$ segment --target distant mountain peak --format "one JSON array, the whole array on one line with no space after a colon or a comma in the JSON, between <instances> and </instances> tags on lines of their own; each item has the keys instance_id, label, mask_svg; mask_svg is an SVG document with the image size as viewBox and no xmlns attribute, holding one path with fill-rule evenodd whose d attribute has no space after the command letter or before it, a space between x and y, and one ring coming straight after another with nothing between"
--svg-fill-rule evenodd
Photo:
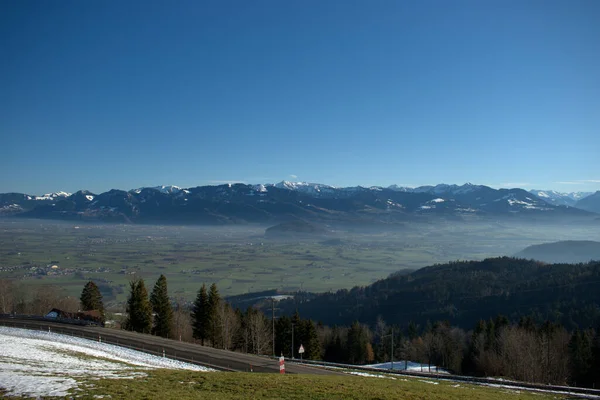
<instances>
[{"instance_id":1,"label":"distant mountain peak","mask_svg":"<svg viewBox=\"0 0 600 400\"><path fill-rule=\"evenodd\" d=\"M281 189L283 189L301 192L317 196L326 193L330 193L334 192L337 188L333 186L317 183L303 182L299 182L285 181L286 180L273 184L269 184L265 185L266 187L271 186Z\"/></svg>"},{"instance_id":2,"label":"distant mountain peak","mask_svg":"<svg viewBox=\"0 0 600 400\"><path fill-rule=\"evenodd\" d=\"M553 190L545 190L533 189L528 191L550 204L557 205L574 206L576 202L585 198L593 194L592 192L561 192Z\"/></svg>"},{"instance_id":3,"label":"distant mountain peak","mask_svg":"<svg viewBox=\"0 0 600 400\"><path fill-rule=\"evenodd\" d=\"M284 181L282 181L272 185L276 187L288 189L295 190L299 188L306 187L322 187L335 188L332 186L324 184L307 182L299 181L296 182L283 180Z\"/></svg>"},{"instance_id":4,"label":"distant mountain peak","mask_svg":"<svg viewBox=\"0 0 600 400\"><path fill-rule=\"evenodd\" d=\"M425 193L435 194L437 195L449 193L454 195L457 194L464 194L487 187L482 185L477 185L470 183L466 183L462 185L450 184L441 183L434 186L430 185L426 185L413 188L394 185L389 186L388 189L402 192Z\"/></svg>"},{"instance_id":5,"label":"distant mountain peak","mask_svg":"<svg viewBox=\"0 0 600 400\"><path fill-rule=\"evenodd\" d=\"M179 187L174 185L160 185L162 186L148 187L143 187L136 189L133 190L133 192L138 193L145 189L151 189L156 190L162 193L169 194L174 194L178 193L182 191L182 188Z\"/></svg>"},{"instance_id":6,"label":"distant mountain peak","mask_svg":"<svg viewBox=\"0 0 600 400\"><path fill-rule=\"evenodd\" d=\"M387 188L391 190L403 192L410 192L414 190L414 188L405 186L401 186L394 184L387 187Z\"/></svg>"},{"instance_id":7,"label":"distant mountain peak","mask_svg":"<svg viewBox=\"0 0 600 400\"><path fill-rule=\"evenodd\" d=\"M72 195L69 193L63 191L59 191L59 192L48 193L43 195L44 196L35 196L34 199L37 200L53 200L57 198L66 198Z\"/></svg>"}]
</instances>

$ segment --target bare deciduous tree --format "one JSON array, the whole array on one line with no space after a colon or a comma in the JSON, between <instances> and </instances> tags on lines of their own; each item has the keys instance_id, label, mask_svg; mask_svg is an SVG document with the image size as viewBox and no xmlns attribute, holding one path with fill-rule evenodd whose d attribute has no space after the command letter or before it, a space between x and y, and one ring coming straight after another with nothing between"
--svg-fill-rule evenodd
<instances>
[{"instance_id":1,"label":"bare deciduous tree","mask_svg":"<svg viewBox=\"0 0 600 400\"><path fill-rule=\"evenodd\" d=\"M269 326L269 322L263 313L257 310L249 309L247 315L247 334L249 347L248 351L257 354L267 354L271 346L271 338Z\"/></svg>"},{"instance_id":2,"label":"bare deciduous tree","mask_svg":"<svg viewBox=\"0 0 600 400\"><path fill-rule=\"evenodd\" d=\"M240 322L238 316L228 303L222 301L218 310L219 315L218 320L220 323L220 336L222 340L222 348L226 350L232 349L234 345L234 339L236 336L237 332L240 328Z\"/></svg>"},{"instance_id":3,"label":"bare deciduous tree","mask_svg":"<svg viewBox=\"0 0 600 400\"><path fill-rule=\"evenodd\" d=\"M185 306L185 300L180 297L175 300L175 303L173 309L173 337L177 340L192 342L193 340L192 324L189 310Z\"/></svg>"},{"instance_id":4,"label":"bare deciduous tree","mask_svg":"<svg viewBox=\"0 0 600 400\"><path fill-rule=\"evenodd\" d=\"M13 284L11 280L5 279L0 279L0 313L5 314L11 313L13 311L14 299Z\"/></svg>"}]
</instances>

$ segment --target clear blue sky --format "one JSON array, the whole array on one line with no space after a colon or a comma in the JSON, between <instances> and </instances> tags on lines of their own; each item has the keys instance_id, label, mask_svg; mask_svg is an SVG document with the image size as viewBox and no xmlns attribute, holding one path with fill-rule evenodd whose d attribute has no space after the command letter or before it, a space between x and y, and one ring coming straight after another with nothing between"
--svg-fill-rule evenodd
<instances>
[{"instance_id":1,"label":"clear blue sky","mask_svg":"<svg viewBox=\"0 0 600 400\"><path fill-rule=\"evenodd\" d=\"M600 190L600 0L409 1L325 0L279 1L54 1L2 0L0 8L0 190L37 194L50 191L87 189L95 192L163 184L187 187L229 181L260 183L294 179L342 186L406 184L470 183L572 191Z\"/></svg>"}]
</instances>

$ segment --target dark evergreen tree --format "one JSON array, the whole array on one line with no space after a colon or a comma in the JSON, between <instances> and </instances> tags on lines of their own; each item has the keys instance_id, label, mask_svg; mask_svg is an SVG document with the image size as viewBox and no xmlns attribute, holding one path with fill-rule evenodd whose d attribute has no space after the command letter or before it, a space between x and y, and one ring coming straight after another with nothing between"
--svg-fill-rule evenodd
<instances>
[{"instance_id":1,"label":"dark evergreen tree","mask_svg":"<svg viewBox=\"0 0 600 400\"><path fill-rule=\"evenodd\" d=\"M90 280L84 287L82 291L80 299L81 303L81 310L86 311L96 310L100 312L102 321L104 321L104 308L102 298L102 296L98 287L94 282Z\"/></svg>"},{"instance_id":2,"label":"dark evergreen tree","mask_svg":"<svg viewBox=\"0 0 600 400\"><path fill-rule=\"evenodd\" d=\"M124 325L125 329L143 333L150 333L152 329L152 308L148 298L148 294L143 279L136 279L130 282L130 294L128 300L126 310L128 314L128 317Z\"/></svg>"},{"instance_id":3,"label":"dark evergreen tree","mask_svg":"<svg viewBox=\"0 0 600 400\"><path fill-rule=\"evenodd\" d=\"M490 350L490 349L494 350L497 348L496 344L496 329L494 321L491 319L487 322L486 326L485 337L485 348L486 350Z\"/></svg>"},{"instance_id":4,"label":"dark evergreen tree","mask_svg":"<svg viewBox=\"0 0 600 400\"><path fill-rule=\"evenodd\" d=\"M592 341L592 364L588 376L588 385L596 388L600 388L600 327L595 330L595 334Z\"/></svg>"},{"instance_id":5,"label":"dark evergreen tree","mask_svg":"<svg viewBox=\"0 0 600 400\"><path fill-rule=\"evenodd\" d=\"M193 337L201 342L202 346L208 337L209 327L209 306L207 290L205 284L203 284L197 295L196 299L193 305L191 316L192 316L192 321Z\"/></svg>"},{"instance_id":6,"label":"dark evergreen tree","mask_svg":"<svg viewBox=\"0 0 600 400\"><path fill-rule=\"evenodd\" d=\"M528 332L533 332L537 330L537 328L536 324L534 320L531 316L521 316L519 319L518 327L523 329L527 331Z\"/></svg>"},{"instance_id":7,"label":"dark evergreen tree","mask_svg":"<svg viewBox=\"0 0 600 400\"><path fill-rule=\"evenodd\" d=\"M302 339L301 343L305 349L304 358L311 360L321 360L321 345L314 322L310 320L304 320L301 325L303 326Z\"/></svg>"},{"instance_id":8,"label":"dark evergreen tree","mask_svg":"<svg viewBox=\"0 0 600 400\"><path fill-rule=\"evenodd\" d=\"M487 326L486 321L480 319L476 324L469 342L468 353L463 362L462 369L468 374L480 376L484 373L478 368L481 357L485 347Z\"/></svg>"},{"instance_id":9,"label":"dark evergreen tree","mask_svg":"<svg viewBox=\"0 0 600 400\"><path fill-rule=\"evenodd\" d=\"M221 306L221 299L217 287L214 282L209 288L208 299L208 338L210 341L212 346L215 347L220 343L221 343L220 316L219 310Z\"/></svg>"},{"instance_id":10,"label":"dark evergreen tree","mask_svg":"<svg viewBox=\"0 0 600 400\"><path fill-rule=\"evenodd\" d=\"M292 327L292 336L293 340L292 358L299 358L298 350L299 350L300 343L302 339L303 330L301 324L301 319L297 310L291 317Z\"/></svg>"},{"instance_id":11,"label":"dark evergreen tree","mask_svg":"<svg viewBox=\"0 0 600 400\"><path fill-rule=\"evenodd\" d=\"M344 328L333 326L331 334L325 344L325 351L324 360L330 362L344 363L348 362L348 355L346 349L346 344L347 334Z\"/></svg>"},{"instance_id":12,"label":"dark evergreen tree","mask_svg":"<svg viewBox=\"0 0 600 400\"><path fill-rule=\"evenodd\" d=\"M593 338L589 332L583 331L583 332L578 329L572 333L570 342L569 343L571 383L576 386L586 386L591 382L588 382L589 374L592 367L593 360L592 343Z\"/></svg>"},{"instance_id":13,"label":"dark evergreen tree","mask_svg":"<svg viewBox=\"0 0 600 400\"><path fill-rule=\"evenodd\" d=\"M167 284L167 280L165 276L161 274L154 287L150 297L150 300L154 314L154 322L152 332L155 335L167 338L170 337L173 327L173 310L168 295Z\"/></svg>"},{"instance_id":14,"label":"dark evergreen tree","mask_svg":"<svg viewBox=\"0 0 600 400\"><path fill-rule=\"evenodd\" d=\"M290 358L292 353L291 348L292 344L291 342L292 328L292 324L291 319L287 316L283 316L276 320L275 325L275 354L278 356L282 354L286 357Z\"/></svg>"},{"instance_id":15,"label":"dark evergreen tree","mask_svg":"<svg viewBox=\"0 0 600 400\"><path fill-rule=\"evenodd\" d=\"M508 318L506 316L502 315L497 315L494 321L495 327L497 333L500 333L503 328L509 326L510 326L510 322Z\"/></svg>"},{"instance_id":16,"label":"dark evergreen tree","mask_svg":"<svg viewBox=\"0 0 600 400\"><path fill-rule=\"evenodd\" d=\"M357 322L354 322L348 331L347 338L347 343L348 361L353 364L361 364L366 362L369 358L369 350L371 337L369 329L364 325Z\"/></svg>"},{"instance_id":17,"label":"dark evergreen tree","mask_svg":"<svg viewBox=\"0 0 600 400\"><path fill-rule=\"evenodd\" d=\"M418 326L412 321L410 321L408 327L408 332L407 332L409 340L411 341L417 338L418 336Z\"/></svg>"}]
</instances>

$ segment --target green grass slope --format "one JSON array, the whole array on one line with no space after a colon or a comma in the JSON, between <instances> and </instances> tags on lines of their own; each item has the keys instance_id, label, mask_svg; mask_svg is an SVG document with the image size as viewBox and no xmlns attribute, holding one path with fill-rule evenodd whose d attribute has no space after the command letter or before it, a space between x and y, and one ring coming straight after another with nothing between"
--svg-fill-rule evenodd
<instances>
[{"instance_id":1,"label":"green grass slope","mask_svg":"<svg viewBox=\"0 0 600 400\"><path fill-rule=\"evenodd\" d=\"M375 377L349 376L285 375L250 373L197 373L186 371L174 371L159 370L150 372L147 378L131 380L114 380L106 379L91 382L83 393L78 393L78 398L89 399L103 397L129 399L175 399L179 400L194 399L294 399L300 400L319 399L382 399L440 399L473 399L498 400L507 398L516 399L528 399L565 398L558 395L547 396L543 394L498 388L492 388L423 379L406 378L399 376L380 378Z\"/></svg>"}]
</instances>

